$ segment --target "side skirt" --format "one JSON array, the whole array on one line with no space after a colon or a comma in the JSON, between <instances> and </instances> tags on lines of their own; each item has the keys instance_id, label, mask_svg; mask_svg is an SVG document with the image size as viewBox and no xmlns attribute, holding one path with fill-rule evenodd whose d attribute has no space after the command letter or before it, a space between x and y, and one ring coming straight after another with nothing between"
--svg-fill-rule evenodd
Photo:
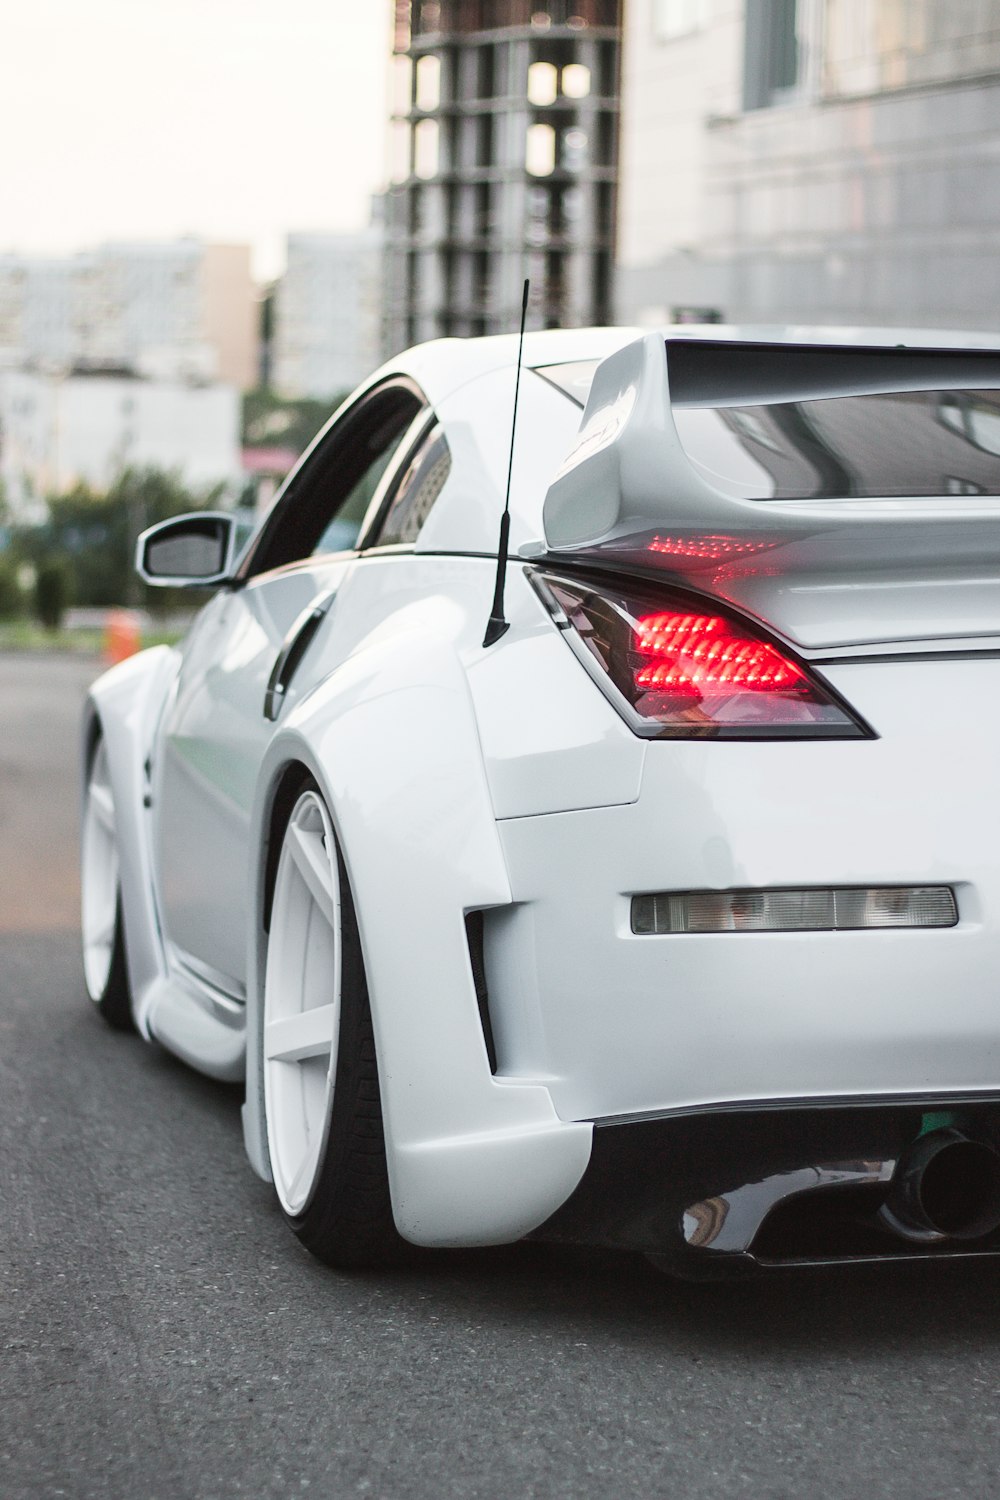
<instances>
[{"instance_id":1,"label":"side skirt","mask_svg":"<svg viewBox=\"0 0 1000 1500\"><path fill-rule=\"evenodd\" d=\"M176 954L171 954L169 973L154 982L144 999L143 1009L150 1035L166 1049L200 1072L225 1082L240 1082L245 1076L246 1052L246 1003L210 981L204 973L199 973Z\"/></svg>"}]
</instances>

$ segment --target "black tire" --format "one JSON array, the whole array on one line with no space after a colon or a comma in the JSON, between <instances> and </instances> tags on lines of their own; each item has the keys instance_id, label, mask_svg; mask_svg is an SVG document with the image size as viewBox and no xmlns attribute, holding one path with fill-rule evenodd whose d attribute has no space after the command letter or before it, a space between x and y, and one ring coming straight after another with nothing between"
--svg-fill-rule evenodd
<instances>
[{"instance_id":1,"label":"black tire","mask_svg":"<svg viewBox=\"0 0 1000 1500\"><path fill-rule=\"evenodd\" d=\"M116 904L115 927L111 965L106 986L101 996L93 1002L105 1022L116 1031L136 1031L127 965L121 893L119 888Z\"/></svg>"},{"instance_id":2,"label":"black tire","mask_svg":"<svg viewBox=\"0 0 1000 1500\"><path fill-rule=\"evenodd\" d=\"M406 1264L419 1252L399 1235L393 1219L386 1155L378 1071L368 990L355 909L339 845L335 849L341 901L341 998L337 1061L331 1107L315 1183L303 1210L295 1216L280 1208L296 1237L319 1260L336 1269L351 1270ZM315 782L308 780L298 790L320 794Z\"/></svg>"}]
</instances>

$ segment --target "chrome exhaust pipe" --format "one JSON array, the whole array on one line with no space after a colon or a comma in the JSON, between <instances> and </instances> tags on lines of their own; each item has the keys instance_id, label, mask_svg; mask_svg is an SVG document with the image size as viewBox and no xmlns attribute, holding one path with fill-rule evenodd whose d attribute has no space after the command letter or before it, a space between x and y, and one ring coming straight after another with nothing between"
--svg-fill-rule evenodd
<instances>
[{"instance_id":1,"label":"chrome exhaust pipe","mask_svg":"<svg viewBox=\"0 0 1000 1500\"><path fill-rule=\"evenodd\" d=\"M881 1224L906 1240L921 1243L979 1239L1000 1226L1000 1153L982 1142L973 1140L954 1127L946 1127L923 1136L899 1159L888 1197L878 1214Z\"/></svg>"}]
</instances>

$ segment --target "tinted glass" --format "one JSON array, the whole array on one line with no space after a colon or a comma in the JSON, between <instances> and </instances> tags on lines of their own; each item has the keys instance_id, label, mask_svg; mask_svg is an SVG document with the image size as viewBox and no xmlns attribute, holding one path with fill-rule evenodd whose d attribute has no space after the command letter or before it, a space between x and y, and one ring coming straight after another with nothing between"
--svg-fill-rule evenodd
<instances>
[{"instance_id":1,"label":"tinted glass","mask_svg":"<svg viewBox=\"0 0 1000 1500\"><path fill-rule=\"evenodd\" d=\"M312 550L314 555L350 550L355 546L362 522L380 481L395 453L395 443L391 443L368 466L349 492L335 515L329 522Z\"/></svg>"},{"instance_id":2,"label":"tinted glass","mask_svg":"<svg viewBox=\"0 0 1000 1500\"><path fill-rule=\"evenodd\" d=\"M537 367L535 372L566 395L582 408L586 403L595 372L600 360L583 360L556 365Z\"/></svg>"},{"instance_id":3,"label":"tinted glass","mask_svg":"<svg viewBox=\"0 0 1000 1500\"><path fill-rule=\"evenodd\" d=\"M388 511L371 544L375 546L410 544L415 542L451 471L451 456L442 430L436 426L422 442L404 472Z\"/></svg>"},{"instance_id":4,"label":"tinted glass","mask_svg":"<svg viewBox=\"0 0 1000 1500\"><path fill-rule=\"evenodd\" d=\"M1000 391L946 390L859 395L757 405L673 407L673 422L689 459L713 486L731 496L748 499L792 499L1000 494Z\"/></svg>"}]
</instances>

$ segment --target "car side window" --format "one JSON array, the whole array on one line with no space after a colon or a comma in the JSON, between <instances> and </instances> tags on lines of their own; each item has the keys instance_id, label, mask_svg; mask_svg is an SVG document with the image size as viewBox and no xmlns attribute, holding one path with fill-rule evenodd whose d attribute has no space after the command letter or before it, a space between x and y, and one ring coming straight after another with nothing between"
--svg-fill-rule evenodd
<instances>
[{"instance_id":1,"label":"car side window","mask_svg":"<svg viewBox=\"0 0 1000 1500\"><path fill-rule=\"evenodd\" d=\"M252 576L322 553L353 549L371 502L398 452L410 438L414 422L427 406L412 383L397 381L375 391L351 408L329 431L285 489L263 527L256 545L248 556L245 576Z\"/></svg>"},{"instance_id":2,"label":"car side window","mask_svg":"<svg viewBox=\"0 0 1000 1500\"><path fill-rule=\"evenodd\" d=\"M312 555L349 550L355 546L361 526L377 488L396 451L397 443L391 442L380 451L358 479L326 526L312 550Z\"/></svg>"},{"instance_id":3,"label":"car side window","mask_svg":"<svg viewBox=\"0 0 1000 1500\"><path fill-rule=\"evenodd\" d=\"M414 544L451 471L452 463L450 451L442 429L436 424L423 439L404 470L385 513L380 519L371 538L366 540L365 547Z\"/></svg>"}]
</instances>

